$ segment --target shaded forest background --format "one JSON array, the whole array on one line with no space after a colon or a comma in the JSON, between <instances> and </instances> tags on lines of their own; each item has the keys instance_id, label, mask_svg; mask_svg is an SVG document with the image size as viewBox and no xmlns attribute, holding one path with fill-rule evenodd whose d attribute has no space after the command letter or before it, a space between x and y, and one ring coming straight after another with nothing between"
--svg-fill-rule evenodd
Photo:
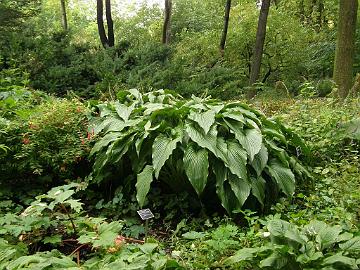
<instances>
[{"instance_id":1,"label":"shaded forest background","mask_svg":"<svg viewBox=\"0 0 360 270\"><path fill-rule=\"evenodd\" d=\"M95 3L71 1L14 1L4 0L0 7L2 18L1 34L0 65L2 80L10 74L13 80L17 78L33 88L58 95L65 95L71 91L82 97L98 97L111 94L120 89L137 88L146 93L152 89L172 89L184 96L207 94L217 98L228 99L239 97L248 91L259 13L259 5L254 1L231 1L230 17L225 45L220 43L223 34L225 5L227 1L215 1L173 0L171 8L171 21L165 27L163 10L158 5L137 7L136 12L127 9L120 11L112 4L112 17L114 33L114 46L104 43L108 49L103 49L100 41L96 16L97 11ZM333 71L336 43L336 32L338 24L339 1L321 0L292 1L275 1L270 6L264 50L258 82L255 86L260 92L270 88L275 88L282 94L298 95L303 90L309 95L324 96L330 93L335 86L331 81ZM355 63L359 62L359 46L356 46ZM355 64L353 74L359 72L359 65ZM163 31L167 31L167 40L164 40ZM66 25L64 25L64 9L66 13ZM104 30L108 30L106 19Z\"/></svg>"}]
</instances>

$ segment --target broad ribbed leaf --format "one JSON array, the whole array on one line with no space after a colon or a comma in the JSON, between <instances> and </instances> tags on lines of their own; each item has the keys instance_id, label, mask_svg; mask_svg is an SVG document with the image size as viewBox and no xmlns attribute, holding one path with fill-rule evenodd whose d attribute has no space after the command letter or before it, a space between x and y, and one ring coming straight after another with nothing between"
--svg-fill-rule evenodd
<instances>
[{"instance_id":1,"label":"broad ribbed leaf","mask_svg":"<svg viewBox=\"0 0 360 270\"><path fill-rule=\"evenodd\" d=\"M109 147L107 153L109 157L109 161L110 161L115 164L121 160L124 155L125 155L132 144L135 136L135 134L133 134L120 139L115 142L114 143L114 147Z\"/></svg>"},{"instance_id":2,"label":"broad ribbed leaf","mask_svg":"<svg viewBox=\"0 0 360 270\"><path fill-rule=\"evenodd\" d=\"M339 264L344 266L347 268L340 268L343 269L359 269L358 267L355 259L342 255L342 253L337 253L339 254L336 254L324 259L323 261L323 265L331 265L335 264L339 265Z\"/></svg>"},{"instance_id":3,"label":"broad ribbed leaf","mask_svg":"<svg viewBox=\"0 0 360 270\"><path fill-rule=\"evenodd\" d=\"M355 237L342 244L339 245L339 247L343 250L350 252L356 252L360 251L360 236L356 236L358 237Z\"/></svg>"},{"instance_id":4,"label":"broad ribbed leaf","mask_svg":"<svg viewBox=\"0 0 360 270\"><path fill-rule=\"evenodd\" d=\"M99 120L103 120L100 122L98 119L92 122L90 130L92 132L96 135L98 134L105 129L112 123L114 122L118 122L118 121L123 123L123 121L119 119L112 116L110 116L104 119L101 119Z\"/></svg>"},{"instance_id":5,"label":"broad ribbed leaf","mask_svg":"<svg viewBox=\"0 0 360 270\"><path fill-rule=\"evenodd\" d=\"M266 182L262 177L258 177L258 178L251 177L251 192L257 199L261 204L262 205L264 205Z\"/></svg>"},{"instance_id":6,"label":"broad ribbed leaf","mask_svg":"<svg viewBox=\"0 0 360 270\"><path fill-rule=\"evenodd\" d=\"M140 118L136 119L132 119L128 120L125 122L121 120L114 121L111 123L104 129L106 132L117 131L119 132L124 130L125 128L130 127L139 126L143 120Z\"/></svg>"},{"instance_id":7,"label":"broad ribbed leaf","mask_svg":"<svg viewBox=\"0 0 360 270\"><path fill-rule=\"evenodd\" d=\"M278 131L274 129L266 128L264 128L263 131L263 133L267 135L271 138L276 138L280 140L278 141L280 141L286 145L287 143L286 139L284 135Z\"/></svg>"},{"instance_id":8,"label":"broad ribbed leaf","mask_svg":"<svg viewBox=\"0 0 360 270\"><path fill-rule=\"evenodd\" d=\"M284 149L281 148L277 146L274 142L267 139L265 139L265 144L267 147L269 152L271 152L275 154L283 164L287 167L289 167L289 157Z\"/></svg>"},{"instance_id":9,"label":"broad ribbed leaf","mask_svg":"<svg viewBox=\"0 0 360 270\"><path fill-rule=\"evenodd\" d=\"M252 166L255 170L257 174L257 176L260 176L265 168L268 161L268 153L267 149L263 143L260 150L256 155L255 155L253 160L251 163Z\"/></svg>"},{"instance_id":10,"label":"broad ribbed leaf","mask_svg":"<svg viewBox=\"0 0 360 270\"><path fill-rule=\"evenodd\" d=\"M208 153L206 149L195 150L191 143L186 149L184 155L183 162L184 160L184 167L187 177L197 193L199 195L202 193L207 183L208 175L209 162L208 161Z\"/></svg>"},{"instance_id":11,"label":"broad ribbed leaf","mask_svg":"<svg viewBox=\"0 0 360 270\"><path fill-rule=\"evenodd\" d=\"M209 111L201 112L202 113L198 112L192 111L189 116L189 119L195 121L204 131L206 135L209 131L211 127L215 122L215 111L211 110L207 110Z\"/></svg>"},{"instance_id":12,"label":"broad ribbed leaf","mask_svg":"<svg viewBox=\"0 0 360 270\"><path fill-rule=\"evenodd\" d=\"M237 112L224 112L223 114L222 112L222 116L225 118L229 118L230 119L235 120L243 124L247 123L246 122L246 121L243 115L241 114L243 113Z\"/></svg>"},{"instance_id":13,"label":"broad ribbed leaf","mask_svg":"<svg viewBox=\"0 0 360 270\"><path fill-rule=\"evenodd\" d=\"M316 240L321 246L322 250L330 247L338 241L338 237L342 231L342 228L339 226L330 226L324 223L325 222L316 221L312 221L310 224L317 228L315 230L317 233Z\"/></svg>"},{"instance_id":14,"label":"broad ribbed leaf","mask_svg":"<svg viewBox=\"0 0 360 270\"><path fill-rule=\"evenodd\" d=\"M229 168L231 172L240 178L246 180L248 178L246 166L246 161L247 157L246 152L237 142L233 141L228 141L227 144L227 151L223 154L225 158L223 161L224 161L225 165Z\"/></svg>"},{"instance_id":15,"label":"broad ribbed leaf","mask_svg":"<svg viewBox=\"0 0 360 270\"><path fill-rule=\"evenodd\" d=\"M232 190L227 180L228 173L228 169L223 165L221 161L216 161L212 167L214 173L216 177L216 192L219 198L222 205L226 210L229 214L231 214L233 210L240 210L240 206L238 200Z\"/></svg>"},{"instance_id":16,"label":"broad ribbed leaf","mask_svg":"<svg viewBox=\"0 0 360 270\"><path fill-rule=\"evenodd\" d=\"M161 169L172 153L173 151L176 147L177 143L181 141L181 136L177 135L176 139L170 138L162 134L159 134L154 141L152 148L153 152L152 153L152 159L155 173L155 177L158 178Z\"/></svg>"},{"instance_id":17,"label":"broad ribbed leaf","mask_svg":"<svg viewBox=\"0 0 360 270\"><path fill-rule=\"evenodd\" d=\"M150 189L150 186L153 180L153 174L154 170L152 166L149 165L145 166L145 167L142 172L137 175L137 181L136 185L137 193L136 197L140 206L140 208L142 208L145 202L146 197Z\"/></svg>"},{"instance_id":18,"label":"broad ribbed leaf","mask_svg":"<svg viewBox=\"0 0 360 270\"><path fill-rule=\"evenodd\" d=\"M283 166L283 165L276 161L272 160L267 166L269 172L271 177L276 181L279 187L285 194L289 196L293 195L293 194L295 190L295 177L291 170L290 169Z\"/></svg>"},{"instance_id":19,"label":"broad ribbed leaf","mask_svg":"<svg viewBox=\"0 0 360 270\"><path fill-rule=\"evenodd\" d=\"M117 132L113 132L107 134L96 143L92 149L90 153L90 156L94 155L96 153L102 149L103 148L107 146L112 142L116 140L120 137L121 137L121 133Z\"/></svg>"},{"instance_id":20,"label":"broad ribbed leaf","mask_svg":"<svg viewBox=\"0 0 360 270\"><path fill-rule=\"evenodd\" d=\"M144 108L146 108L145 112L144 110L144 115L148 115L158 110L165 109L163 108L169 107L161 103L150 103L145 105L144 104Z\"/></svg>"},{"instance_id":21,"label":"broad ribbed leaf","mask_svg":"<svg viewBox=\"0 0 360 270\"><path fill-rule=\"evenodd\" d=\"M129 118L131 114L135 107L135 104L133 104L130 106L129 107L125 105L118 102L115 103L115 108L118 115L125 121L127 121Z\"/></svg>"},{"instance_id":22,"label":"broad ribbed leaf","mask_svg":"<svg viewBox=\"0 0 360 270\"><path fill-rule=\"evenodd\" d=\"M240 178L232 174L230 174L229 177L229 181L231 188L233 191L239 202L240 206L241 207L242 207L249 196L250 195L251 187L251 186L247 180L245 179Z\"/></svg>"},{"instance_id":23,"label":"broad ribbed leaf","mask_svg":"<svg viewBox=\"0 0 360 270\"><path fill-rule=\"evenodd\" d=\"M262 135L260 131L256 129L247 129L243 131L245 132L239 132L235 133L235 137L247 152L249 156L250 161L253 161L255 155L259 153L261 149L262 145Z\"/></svg>"},{"instance_id":24,"label":"broad ribbed leaf","mask_svg":"<svg viewBox=\"0 0 360 270\"><path fill-rule=\"evenodd\" d=\"M250 260L254 258L254 255L260 250L257 248L243 248L235 253L234 255L226 259L223 263L226 265L231 265L244 261Z\"/></svg>"},{"instance_id":25,"label":"broad ribbed leaf","mask_svg":"<svg viewBox=\"0 0 360 270\"><path fill-rule=\"evenodd\" d=\"M290 229L291 228L291 224L289 222L278 219L274 219L270 221L269 220L267 227L268 230L271 234L272 235L276 237L283 237L286 231Z\"/></svg>"},{"instance_id":26,"label":"broad ribbed leaf","mask_svg":"<svg viewBox=\"0 0 360 270\"><path fill-rule=\"evenodd\" d=\"M289 257L277 252L275 252L260 262L260 268L263 269L263 268L270 269L284 269L284 267L288 264L289 258Z\"/></svg>"},{"instance_id":27,"label":"broad ribbed leaf","mask_svg":"<svg viewBox=\"0 0 360 270\"><path fill-rule=\"evenodd\" d=\"M192 123L187 123L186 126L186 131L191 140L198 144L200 147L205 148L209 150L214 154L217 156L217 146L216 148L217 140L217 130L215 125L212 126L207 134L205 134L203 130L198 128Z\"/></svg>"}]
</instances>

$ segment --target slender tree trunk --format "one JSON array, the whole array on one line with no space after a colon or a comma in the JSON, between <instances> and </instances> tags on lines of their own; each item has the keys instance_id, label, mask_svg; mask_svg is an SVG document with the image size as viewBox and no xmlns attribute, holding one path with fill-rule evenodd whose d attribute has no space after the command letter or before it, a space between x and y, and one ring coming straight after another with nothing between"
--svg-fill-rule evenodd
<instances>
[{"instance_id":1,"label":"slender tree trunk","mask_svg":"<svg viewBox=\"0 0 360 270\"><path fill-rule=\"evenodd\" d=\"M113 23L111 11L111 0L105 0L106 18L107 22L108 34L108 45L109 47L113 47L114 45L114 34Z\"/></svg>"},{"instance_id":2,"label":"slender tree trunk","mask_svg":"<svg viewBox=\"0 0 360 270\"><path fill-rule=\"evenodd\" d=\"M66 5L65 0L60 0L61 6L62 23L62 24L64 31L67 31L68 29L67 15L66 10Z\"/></svg>"},{"instance_id":3,"label":"slender tree trunk","mask_svg":"<svg viewBox=\"0 0 360 270\"><path fill-rule=\"evenodd\" d=\"M358 4L358 0L340 0L339 20L338 25L337 42L335 58L333 77L334 80L338 86L338 96L343 99L346 98L352 85L353 71L353 65L355 50L355 39L356 27Z\"/></svg>"},{"instance_id":4,"label":"slender tree trunk","mask_svg":"<svg viewBox=\"0 0 360 270\"><path fill-rule=\"evenodd\" d=\"M270 0L263 0L262 3L259 18L255 45L253 58L251 67L250 78L250 85L252 85L257 81L259 77L262 59L263 52L266 33L267 20L269 12L270 6ZM256 92L255 88L252 88L248 93L248 98L251 98L255 96Z\"/></svg>"},{"instance_id":5,"label":"slender tree trunk","mask_svg":"<svg viewBox=\"0 0 360 270\"><path fill-rule=\"evenodd\" d=\"M227 0L226 2L224 20L224 26L220 43L220 48L219 46L221 56L223 57L224 55L224 53L226 41L228 30L229 20L230 16L231 4L231 0Z\"/></svg>"},{"instance_id":6,"label":"slender tree trunk","mask_svg":"<svg viewBox=\"0 0 360 270\"><path fill-rule=\"evenodd\" d=\"M171 22L172 4L172 0L165 0L165 1L164 20L162 38L162 43L164 44L168 44L170 43L171 35Z\"/></svg>"},{"instance_id":7,"label":"slender tree trunk","mask_svg":"<svg viewBox=\"0 0 360 270\"><path fill-rule=\"evenodd\" d=\"M305 22L305 7L304 0L300 0L299 3L299 11L300 21L303 25Z\"/></svg>"},{"instance_id":8,"label":"slender tree trunk","mask_svg":"<svg viewBox=\"0 0 360 270\"><path fill-rule=\"evenodd\" d=\"M318 4L318 23L320 30L323 26L324 22L324 11L325 7L323 1L324 0L320 0Z\"/></svg>"},{"instance_id":9,"label":"slender tree trunk","mask_svg":"<svg viewBox=\"0 0 360 270\"><path fill-rule=\"evenodd\" d=\"M97 0L97 19L98 31L100 39L100 40L104 48L108 47L109 45L105 30L104 26L103 15L103 0Z\"/></svg>"}]
</instances>

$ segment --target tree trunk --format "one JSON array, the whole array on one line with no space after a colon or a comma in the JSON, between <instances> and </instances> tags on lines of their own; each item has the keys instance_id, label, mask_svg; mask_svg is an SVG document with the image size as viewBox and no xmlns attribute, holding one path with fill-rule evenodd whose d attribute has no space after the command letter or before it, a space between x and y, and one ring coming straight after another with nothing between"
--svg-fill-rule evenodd
<instances>
[{"instance_id":1,"label":"tree trunk","mask_svg":"<svg viewBox=\"0 0 360 270\"><path fill-rule=\"evenodd\" d=\"M223 58L224 54L224 53L226 41L228 30L229 20L230 16L231 4L231 0L227 0L226 2L224 20L224 26L220 43L220 53Z\"/></svg>"},{"instance_id":2,"label":"tree trunk","mask_svg":"<svg viewBox=\"0 0 360 270\"><path fill-rule=\"evenodd\" d=\"M113 23L111 11L111 0L105 0L106 16L108 32L108 45L109 47L113 47L114 45L114 34Z\"/></svg>"},{"instance_id":3,"label":"tree trunk","mask_svg":"<svg viewBox=\"0 0 360 270\"><path fill-rule=\"evenodd\" d=\"M270 6L270 0L263 0L262 3L259 18L257 31L256 35L256 39L253 58L251 67L250 78L250 86L254 84L258 79L259 77L262 59L263 52L266 33L267 20L269 12ZM256 91L253 87L248 93L248 98L252 98L256 95Z\"/></svg>"},{"instance_id":4,"label":"tree trunk","mask_svg":"<svg viewBox=\"0 0 360 270\"><path fill-rule=\"evenodd\" d=\"M171 22L172 4L172 0L165 0L165 1L164 20L162 38L162 43L164 44L168 44L170 43L171 35Z\"/></svg>"},{"instance_id":5,"label":"tree trunk","mask_svg":"<svg viewBox=\"0 0 360 270\"><path fill-rule=\"evenodd\" d=\"M340 0L339 20L338 25L337 41L335 59L333 77L334 80L338 86L338 96L343 99L346 98L352 85L353 69L353 65L355 49L355 39L356 27L358 4L358 0Z\"/></svg>"},{"instance_id":6,"label":"tree trunk","mask_svg":"<svg viewBox=\"0 0 360 270\"><path fill-rule=\"evenodd\" d=\"M97 0L97 19L98 31L100 39L100 40L104 48L108 47L109 45L105 30L104 26L103 17L103 0Z\"/></svg>"},{"instance_id":7,"label":"tree trunk","mask_svg":"<svg viewBox=\"0 0 360 270\"><path fill-rule=\"evenodd\" d=\"M305 22L305 7L304 0L300 0L299 3L299 11L300 21L303 25Z\"/></svg>"},{"instance_id":8,"label":"tree trunk","mask_svg":"<svg viewBox=\"0 0 360 270\"><path fill-rule=\"evenodd\" d=\"M64 31L67 31L68 29L67 15L66 11L66 7L65 0L60 0L61 6L62 23L62 24Z\"/></svg>"},{"instance_id":9,"label":"tree trunk","mask_svg":"<svg viewBox=\"0 0 360 270\"><path fill-rule=\"evenodd\" d=\"M323 1L324 0L320 0L318 4L318 24L320 29L322 29L324 22L324 11L325 7Z\"/></svg>"}]
</instances>

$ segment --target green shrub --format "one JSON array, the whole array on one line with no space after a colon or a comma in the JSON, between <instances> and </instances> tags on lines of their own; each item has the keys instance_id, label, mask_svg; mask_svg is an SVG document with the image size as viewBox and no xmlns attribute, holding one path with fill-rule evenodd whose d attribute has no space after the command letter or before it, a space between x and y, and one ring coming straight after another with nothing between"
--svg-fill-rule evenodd
<instances>
[{"instance_id":1,"label":"green shrub","mask_svg":"<svg viewBox=\"0 0 360 270\"><path fill-rule=\"evenodd\" d=\"M331 93L335 87L336 86L333 80L328 79L324 79L319 81L316 87L318 97L325 97Z\"/></svg>"},{"instance_id":2,"label":"green shrub","mask_svg":"<svg viewBox=\"0 0 360 270\"><path fill-rule=\"evenodd\" d=\"M92 176L94 182L100 183L112 177L125 186L136 186L138 201L141 207L145 204L146 196L155 177L165 183L176 192L185 191L204 197L203 193L217 195L223 207L230 213L243 207L245 203L252 205L256 204L263 205L267 202L273 202L279 192L290 196L294 193L296 179L295 175L309 177L307 172L294 154L301 149L306 153L306 147L298 136L278 122L265 118L261 113L239 102L225 103L207 98L203 99L194 97L188 101L160 90L142 95L136 89L119 93L119 101L97 105L101 116L94 118L93 126L95 134L100 134L100 138L91 151L91 155L96 157Z\"/></svg>"},{"instance_id":3,"label":"green shrub","mask_svg":"<svg viewBox=\"0 0 360 270\"><path fill-rule=\"evenodd\" d=\"M9 148L7 152L1 156L1 160L0 171L2 175L1 182L3 183L12 178L12 184L40 177L55 181L68 178L73 179L87 173L82 173L80 169L87 162L83 160L87 155L89 151L89 143L92 138L90 133L87 134L87 126L86 109L81 102L74 100L61 100L48 98L48 101L44 102L40 105L31 107L26 103L23 109L15 106L6 115L11 116L10 121L5 119L2 128L4 132L0 134L0 144L4 144Z\"/></svg>"}]
</instances>

